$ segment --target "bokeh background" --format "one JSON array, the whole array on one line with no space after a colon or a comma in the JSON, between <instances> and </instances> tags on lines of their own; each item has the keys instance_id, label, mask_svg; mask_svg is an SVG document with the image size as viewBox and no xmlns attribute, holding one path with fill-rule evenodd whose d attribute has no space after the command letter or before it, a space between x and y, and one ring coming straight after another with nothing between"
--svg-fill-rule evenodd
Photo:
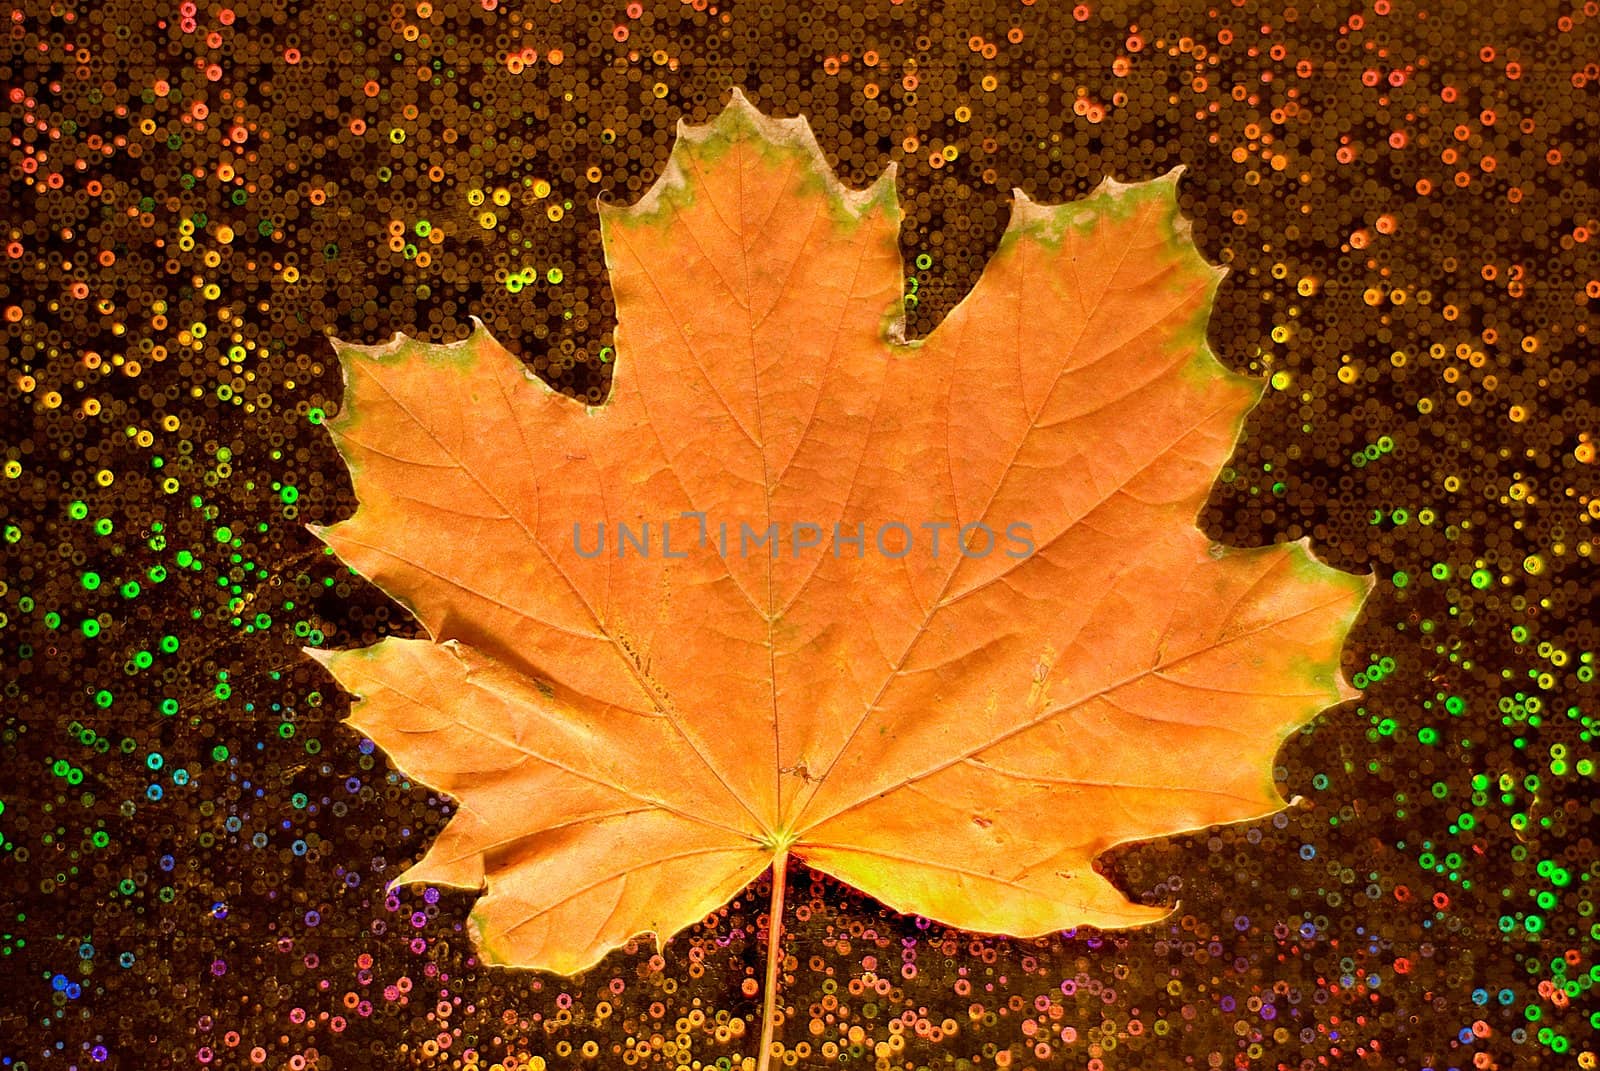
<instances>
[{"instance_id":1,"label":"bokeh background","mask_svg":"<svg viewBox=\"0 0 1600 1071\"><path fill-rule=\"evenodd\" d=\"M387 886L444 825L451 804L400 778L342 720L349 702L299 648L363 645L416 627L305 532L354 510L347 474L321 424L341 403L330 339L463 338L475 317L560 391L601 400L615 353L595 204L634 201L662 170L679 121L704 122L738 85L767 113L806 116L843 180L860 187L898 163L911 335L925 334L971 287L1004 228L1013 187L1049 203L1184 167L1180 196L1204 255L1230 269L1209 326L1214 351L1270 385L1200 522L1216 539L1243 546L1307 537L1327 561L1378 580L1344 657L1365 697L1327 712L1278 753L1285 811L1270 819L1120 848L1102 862L1131 897L1179 906L1167 926L1026 942L977 937L889 913L828 879L792 873L780 1035L799 1066L898 1068L1594 1068L1600 980L1595 752L1597 325L1600 280L1600 7L1595 0L1143 3L699 0L19 2L4 13L0 339L5 365L0 506L0 1068L736 1067L755 1050L767 889L761 884L657 954L647 941L574 980L478 966L463 927L471 895Z\"/></svg>"}]
</instances>

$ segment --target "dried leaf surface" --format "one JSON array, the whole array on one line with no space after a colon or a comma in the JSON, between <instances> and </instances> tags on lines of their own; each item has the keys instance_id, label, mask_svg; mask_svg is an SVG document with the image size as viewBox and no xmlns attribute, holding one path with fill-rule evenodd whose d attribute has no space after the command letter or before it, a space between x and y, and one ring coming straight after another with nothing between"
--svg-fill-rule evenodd
<instances>
[{"instance_id":1,"label":"dried leaf surface","mask_svg":"<svg viewBox=\"0 0 1600 1071\"><path fill-rule=\"evenodd\" d=\"M1020 199L1006 238L971 295L920 345L896 339L903 280L892 175L860 194L836 183L803 122L765 120L740 97L710 126L682 131L668 172L638 206L605 210L602 235L619 317L612 397L591 408L548 390L481 329L458 345L340 346L348 394L331 431L352 472L360 509L320 534L344 560L410 609L432 637L318 655L357 702L350 720L411 777L459 800L459 809L423 859L400 880L485 889L472 918L486 960L574 973L642 931L664 938L713 911L786 852L894 907L968 929L1027 937L1075 925L1126 926L1161 918L1165 910L1132 904L1090 867L1114 843L1259 816L1282 807L1269 772L1281 738L1351 692L1338 673L1338 652L1368 584L1319 565L1298 545L1219 551L1194 522L1261 386L1227 371L1205 349L1203 329L1218 275L1197 256L1176 208L1174 177L1047 209ZM651 554L615 547L617 524L651 527ZM736 541L778 525L780 553ZM1020 523L1034 550L1006 536ZM818 546L792 546L814 525Z\"/></svg>"}]
</instances>

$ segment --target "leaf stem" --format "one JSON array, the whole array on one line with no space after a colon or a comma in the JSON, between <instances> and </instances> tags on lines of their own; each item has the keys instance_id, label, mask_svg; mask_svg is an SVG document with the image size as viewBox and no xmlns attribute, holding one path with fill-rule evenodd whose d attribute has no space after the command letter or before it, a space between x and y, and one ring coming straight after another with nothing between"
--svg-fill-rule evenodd
<instances>
[{"instance_id":1,"label":"leaf stem","mask_svg":"<svg viewBox=\"0 0 1600 1071\"><path fill-rule=\"evenodd\" d=\"M778 852L773 863L765 978L763 1002L761 1038L756 1071L770 1071L778 979L782 960L781 946L782 922L788 853L786 849Z\"/></svg>"}]
</instances>

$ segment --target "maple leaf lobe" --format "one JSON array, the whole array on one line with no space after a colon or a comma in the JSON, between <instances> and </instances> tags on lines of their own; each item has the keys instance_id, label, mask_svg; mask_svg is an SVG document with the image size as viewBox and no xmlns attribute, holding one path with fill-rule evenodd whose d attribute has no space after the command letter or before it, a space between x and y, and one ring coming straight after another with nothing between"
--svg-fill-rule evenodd
<instances>
[{"instance_id":1,"label":"maple leaf lobe","mask_svg":"<svg viewBox=\"0 0 1600 1071\"><path fill-rule=\"evenodd\" d=\"M602 208L602 238L619 316L612 397L588 407L552 392L482 330L456 345L339 346L347 401L329 429L351 469L359 505L354 517L318 532L342 559L412 611L430 636L316 656L358 700L350 718L411 778L456 798L459 808L424 857L398 880L487 889L473 913L473 936L486 961L573 973L645 930L660 940L707 915L788 852L901 910L972 930L1032 936L1077 925L1122 926L1160 919L1166 910L1129 903L1091 864L1111 844L1270 813L1283 806L1269 775L1281 737L1352 692L1338 674L1338 652L1369 583L1328 570L1299 545L1218 552L1193 523L1262 386L1226 370L1204 346L1205 321L1220 273L1198 256L1176 205L1176 175L1051 208L1018 197L1009 231L971 294L921 343L905 344L893 174L854 194L834 179L803 120L767 120L739 95L713 124L681 130L666 173L637 206ZM685 514L762 530L906 523L1032 525L1032 555L832 554L826 542L810 554L575 555L572 525L676 522Z\"/></svg>"}]
</instances>

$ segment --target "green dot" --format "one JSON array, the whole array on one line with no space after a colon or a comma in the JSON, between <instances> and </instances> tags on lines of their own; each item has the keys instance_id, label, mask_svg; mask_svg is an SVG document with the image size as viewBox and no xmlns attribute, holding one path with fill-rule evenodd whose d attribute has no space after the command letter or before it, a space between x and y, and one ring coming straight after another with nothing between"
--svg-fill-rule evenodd
<instances>
[{"instance_id":1,"label":"green dot","mask_svg":"<svg viewBox=\"0 0 1600 1071\"><path fill-rule=\"evenodd\" d=\"M1398 589L1403 589L1409 584L1409 575L1404 571L1396 571L1393 575L1392 580L1393 586Z\"/></svg>"},{"instance_id":2,"label":"green dot","mask_svg":"<svg viewBox=\"0 0 1600 1071\"><path fill-rule=\"evenodd\" d=\"M97 573L90 571L83 574L81 583L84 588L91 591L96 590L101 586L101 579Z\"/></svg>"},{"instance_id":3,"label":"green dot","mask_svg":"<svg viewBox=\"0 0 1600 1071\"><path fill-rule=\"evenodd\" d=\"M85 619L81 625L81 629L84 636L91 639L97 637L101 631L101 627L98 621L94 619Z\"/></svg>"},{"instance_id":4,"label":"green dot","mask_svg":"<svg viewBox=\"0 0 1600 1071\"><path fill-rule=\"evenodd\" d=\"M230 528L226 526L221 526L216 529L214 533L215 540L220 543L227 543L232 539L233 534Z\"/></svg>"},{"instance_id":5,"label":"green dot","mask_svg":"<svg viewBox=\"0 0 1600 1071\"><path fill-rule=\"evenodd\" d=\"M1487 588L1492 582L1492 576L1488 570L1484 569L1477 569L1471 575L1470 580L1474 588L1481 590Z\"/></svg>"},{"instance_id":6,"label":"green dot","mask_svg":"<svg viewBox=\"0 0 1600 1071\"><path fill-rule=\"evenodd\" d=\"M294 504L298 498L298 489L292 485L286 485L280 491L280 499L285 504Z\"/></svg>"}]
</instances>

